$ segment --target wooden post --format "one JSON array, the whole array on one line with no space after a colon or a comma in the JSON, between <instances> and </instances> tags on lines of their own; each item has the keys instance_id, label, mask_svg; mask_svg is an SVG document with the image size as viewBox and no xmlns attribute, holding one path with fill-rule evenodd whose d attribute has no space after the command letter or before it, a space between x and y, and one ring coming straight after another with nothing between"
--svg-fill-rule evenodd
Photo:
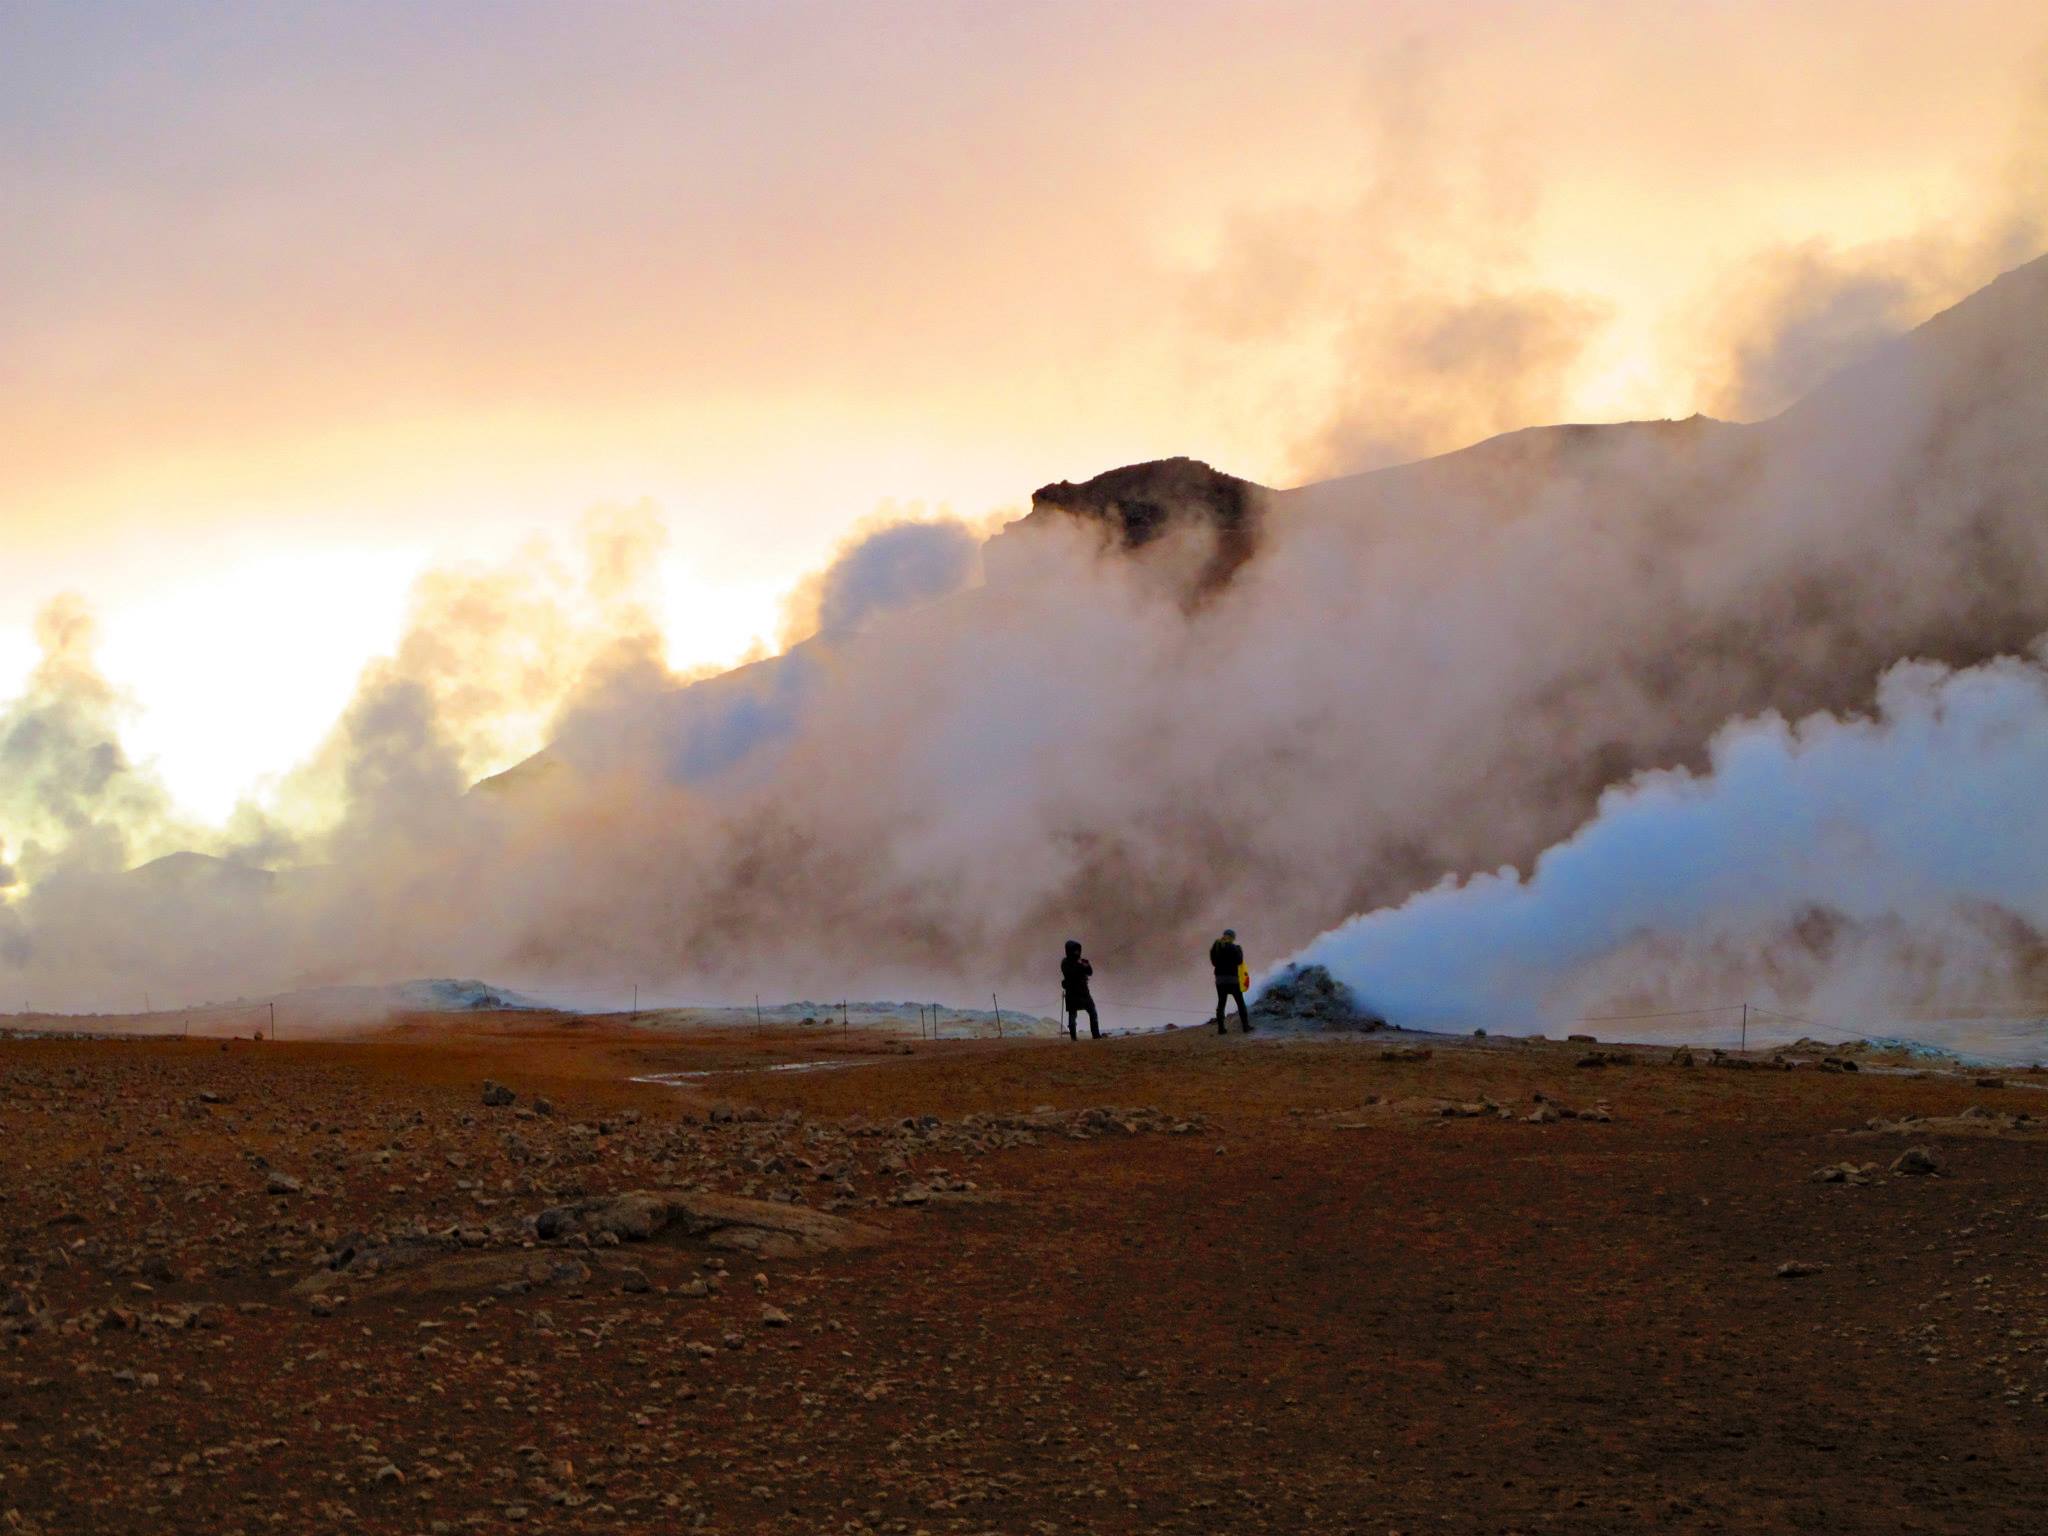
<instances>
[{"instance_id":1,"label":"wooden post","mask_svg":"<svg viewBox=\"0 0 2048 1536\"><path fill-rule=\"evenodd\" d=\"M276 1006L273 1002L268 1005L270 1025L270 1040L275 1043L277 1031L276 1014Z\"/></svg>"},{"instance_id":2,"label":"wooden post","mask_svg":"<svg viewBox=\"0 0 2048 1536\"><path fill-rule=\"evenodd\" d=\"M638 1003L638 988L636 983L633 987L632 1021L637 1022L639 1012Z\"/></svg>"},{"instance_id":3,"label":"wooden post","mask_svg":"<svg viewBox=\"0 0 2048 1536\"><path fill-rule=\"evenodd\" d=\"M995 1013L997 1030L999 1039L1003 1038L1003 1026L999 1000L996 994L992 993L992 1002Z\"/></svg>"},{"instance_id":4,"label":"wooden post","mask_svg":"<svg viewBox=\"0 0 2048 1536\"><path fill-rule=\"evenodd\" d=\"M1741 1041L1740 1050L1746 1054L1746 1037L1749 1012L1749 1005L1745 1002L1742 1006Z\"/></svg>"}]
</instances>

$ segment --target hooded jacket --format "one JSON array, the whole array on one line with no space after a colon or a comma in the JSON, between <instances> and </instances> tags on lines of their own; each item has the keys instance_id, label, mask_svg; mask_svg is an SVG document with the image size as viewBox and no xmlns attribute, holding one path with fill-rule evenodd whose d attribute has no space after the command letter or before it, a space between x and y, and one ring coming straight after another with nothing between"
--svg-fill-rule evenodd
<instances>
[{"instance_id":1,"label":"hooded jacket","mask_svg":"<svg viewBox=\"0 0 2048 1536\"><path fill-rule=\"evenodd\" d=\"M1244 953L1242 947L1233 940L1219 938L1212 944L1209 954L1213 972L1218 982L1234 988L1239 985L1240 970L1244 963Z\"/></svg>"}]
</instances>

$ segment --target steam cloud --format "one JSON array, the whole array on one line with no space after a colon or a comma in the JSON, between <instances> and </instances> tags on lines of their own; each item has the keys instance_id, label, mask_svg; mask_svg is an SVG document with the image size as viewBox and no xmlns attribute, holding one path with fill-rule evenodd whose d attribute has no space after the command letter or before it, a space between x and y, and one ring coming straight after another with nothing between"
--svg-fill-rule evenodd
<instances>
[{"instance_id":1,"label":"steam cloud","mask_svg":"<svg viewBox=\"0 0 2048 1536\"><path fill-rule=\"evenodd\" d=\"M14 990L74 1008L131 998L145 984L187 998L429 974L479 975L528 990L633 982L679 995L1011 995L1032 1007L1068 933L1087 940L1108 997L1202 1004L1202 950L1215 927L1236 926L1258 960L1302 949L1348 914L1396 907L1316 946L1389 1006L1482 1007L1519 972L1544 1007L1646 996L1720 945L1790 1002L1843 995L1846 974L1908 981L1993 950L2019 976L2041 902L1966 867L1978 842L1936 821L1945 796L1891 830L1865 824L1899 797L1847 798L1842 834L1801 843L1798 879L1713 843L1767 813L1738 802L1777 763L1784 806L1833 770L1842 793L1946 754L2006 788L2034 738L2038 664L2016 662L2048 628L2048 262L2033 263L1763 423L1669 422L1522 431L1443 458L1284 492L1199 492L1200 471L1172 463L1069 488L979 547L945 524L870 532L814 584L816 631L779 656L693 683L663 667L646 584L659 533L643 510L600 521L580 562L538 553L509 569L434 577L395 656L374 666L327 747L275 797L207 835L172 826L163 797L119 752L114 701L85 660L74 609L52 613L43 671L0 729L0 749L35 771L7 779L0 973ZM1526 883L1503 875L1402 903L1460 871L1528 868L1644 774ZM1431 954L1470 964L1490 931L1519 945L1467 987ZM477 786L533 721L548 749ZM1688 844L1660 846L1653 812L1672 810ZM212 855L128 871L170 847ZM1853 722L1887 675L1879 724ZM1972 724L2020 744L1972 748ZM1890 900L1883 911L1854 899L1861 879ZM1809 724L1723 728L1776 713Z\"/></svg>"},{"instance_id":2,"label":"steam cloud","mask_svg":"<svg viewBox=\"0 0 2048 1536\"><path fill-rule=\"evenodd\" d=\"M1603 796L1596 818L1539 858L1526 880L1512 869L1439 885L1395 908L1357 918L1311 944L1298 959L1325 966L1395 1020L1534 1028L1580 1016L1588 1005L1670 1011L1729 996L1874 1021L1897 1009L2026 997L2048 969L2048 827L2037 812L2048 761L2048 672L2040 652L1961 671L1904 663L1885 676L1872 719L1817 715L1792 726L1775 717L1731 724L1713 740L1707 774L1657 770ZM1733 1029L1727 1016L1671 1026L1686 1031Z\"/></svg>"},{"instance_id":3,"label":"steam cloud","mask_svg":"<svg viewBox=\"0 0 2048 1536\"><path fill-rule=\"evenodd\" d=\"M932 521L886 520L855 536L826 570L803 584L791 602L784 643L793 643L822 631L854 630L878 614L926 603L966 587L978 575L980 538L961 520L945 518Z\"/></svg>"},{"instance_id":4,"label":"steam cloud","mask_svg":"<svg viewBox=\"0 0 2048 1536\"><path fill-rule=\"evenodd\" d=\"M1500 139L1476 153L1459 143L1442 120L1438 64L1428 48L1413 43L1381 62L1362 134L1363 183L1354 201L1335 208L1294 208L1236 218L1215 261L1191 282L1187 301L1194 324L1232 348L1254 339L1327 360L1332 381L1328 397L1295 403L1299 419L1317 423L1290 446L1296 471L1314 477L1376 467L1435 452L1558 415L1576 366L1609 319L1607 307L1588 296L1545 287L1531 279L1524 243L1540 201L1540 177Z\"/></svg>"}]
</instances>

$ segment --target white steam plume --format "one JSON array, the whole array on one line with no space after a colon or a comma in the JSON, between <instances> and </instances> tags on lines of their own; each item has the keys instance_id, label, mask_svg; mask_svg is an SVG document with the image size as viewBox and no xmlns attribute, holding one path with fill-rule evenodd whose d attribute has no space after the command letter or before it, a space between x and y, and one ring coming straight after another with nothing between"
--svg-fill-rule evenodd
<instances>
[{"instance_id":1,"label":"white steam plume","mask_svg":"<svg viewBox=\"0 0 2048 1536\"><path fill-rule=\"evenodd\" d=\"M295 784L306 808L279 802L187 847L239 862L144 879L122 871L166 846L159 798L104 725L105 687L68 645L9 722L8 760L35 766L32 797L1 782L0 992L80 1008L142 991L192 998L424 975L478 976L528 990L629 980L688 994L975 996L1016 982L1039 1007L1063 937L1087 941L1108 999L1200 1001L1206 940L1227 922L1259 961L1302 947L1345 915L1392 905L1458 871L1526 865L1588 819L1604 789L1649 769L1707 767L1707 745L1728 719L1858 710L1901 657L1969 668L2048 633L2048 263L2035 262L1767 423L1665 422L1521 432L1442 459L1276 494L1169 461L1071 487L980 549L985 582L931 598L960 574L951 556L872 582L864 539L819 586L858 595L857 619L756 664L692 684L667 672L642 587L659 534L642 515L603 529L589 560L431 581L398 654L373 666L328 746ZM548 750L473 788L538 721ZM1905 951L1922 938L1867 925L1839 942Z\"/></svg>"},{"instance_id":2,"label":"white steam plume","mask_svg":"<svg viewBox=\"0 0 2048 1536\"><path fill-rule=\"evenodd\" d=\"M1883 679L1874 718L1815 715L1793 725L1774 717L1731 724L1713 740L1708 772L1654 771L1606 793L1592 821L1539 857L1527 879L1512 869L1443 883L1392 908L1355 918L1307 946L1295 960L1324 966L1393 1022L1536 1030L1601 1010L1682 1008L1737 998L1874 1021L1888 1009L1938 1009L1944 1001L2006 997L2034 982L2048 917L2048 821L2039 814L2048 773L2048 669L2042 652L1960 671L1903 663ZM1672 1026L1682 1031L1734 1027L1727 1017Z\"/></svg>"}]
</instances>

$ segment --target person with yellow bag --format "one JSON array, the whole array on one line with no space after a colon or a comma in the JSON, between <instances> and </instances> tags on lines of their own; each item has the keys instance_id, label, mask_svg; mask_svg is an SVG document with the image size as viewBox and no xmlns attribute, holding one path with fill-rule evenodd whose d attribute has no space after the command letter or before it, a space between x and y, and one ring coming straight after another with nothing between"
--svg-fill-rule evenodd
<instances>
[{"instance_id":1,"label":"person with yellow bag","mask_svg":"<svg viewBox=\"0 0 2048 1536\"><path fill-rule=\"evenodd\" d=\"M1226 1034L1226 1004L1234 998L1242 1032L1252 1032L1245 1000L1245 990L1250 980L1243 949L1238 945L1235 929L1225 929L1220 937L1212 944L1209 955L1217 991L1216 1022L1218 1034Z\"/></svg>"}]
</instances>

